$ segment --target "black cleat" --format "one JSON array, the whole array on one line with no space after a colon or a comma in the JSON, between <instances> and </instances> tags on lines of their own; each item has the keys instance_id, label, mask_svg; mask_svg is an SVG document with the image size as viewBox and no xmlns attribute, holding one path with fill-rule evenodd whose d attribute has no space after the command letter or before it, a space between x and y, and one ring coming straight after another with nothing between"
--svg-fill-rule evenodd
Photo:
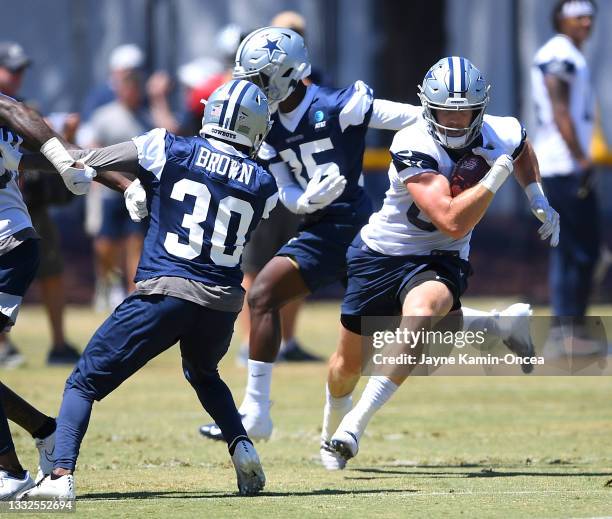
<instances>
[{"instance_id":1,"label":"black cleat","mask_svg":"<svg viewBox=\"0 0 612 519\"><path fill-rule=\"evenodd\" d=\"M317 355L311 353L302 348L302 346L294 339L285 344L284 346L280 351L277 357L277 362L324 362L325 359Z\"/></svg>"}]
</instances>

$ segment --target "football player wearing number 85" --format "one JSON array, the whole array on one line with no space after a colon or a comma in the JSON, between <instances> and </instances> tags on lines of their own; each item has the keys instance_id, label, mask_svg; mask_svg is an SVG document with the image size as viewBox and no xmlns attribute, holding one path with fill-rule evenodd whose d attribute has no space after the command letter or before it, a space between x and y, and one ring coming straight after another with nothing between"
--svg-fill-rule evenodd
<instances>
[{"instance_id":1,"label":"football player wearing number 85","mask_svg":"<svg viewBox=\"0 0 612 519\"><path fill-rule=\"evenodd\" d=\"M219 376L217 365L229 347L235 320L243 302L242 275L240 265L242 250L260 219L267 218L277 201L278 195L274 178L252 159L270 128L268 100L258 87L248 81L232 80L214 91L206 105L199 137L178 137L162 129L155 129L130 141L100 149L86 150L78 155L80 160L97 170L112 170L136 174L145 189L150 220L136 277L136 291L123 302L95 333L67 381L57 423L54 469L51 475L21 497L25 499L75 498L74 475L79 449L87 428L94 399L101 400L154 357L179 341L184 373L204 408L221 426L236 471L240 494L255 494L264 487L265 479L258 456L243 426L229 389ZM23 156L22 168L42 167L40 155Z\"/></svg>"},{"instance_id":2,"label":"football player wearing number 85","mask_svg":"<svg viewBox=\"0 0 612 519\"><path fill-rule=\"evenodd\" d=\"M270 170L277 182L281 202L293 213L305 215L297 236L284 245L256 276L248 297L251 319L249 345L248 378L246 395L240 410L246 430L256 439L267 439L273 430L269 412L269 400L272 368L280 348L281 338L279 310L288 303L345 278L346 272L346 248L372 212L370 201L358 182L361 174L366 132L369 127L391 130L397 130L416 121L421 112L420 107L375 99L372 89L361 81L341 89L323 87L315 84L305 85L302 80L310 75L310 62L303 38L293 30L277 27L266 27L253 32L244 39L237 52L234 77L252 81L264 90L274 111L272 118L274 123L259 153L260 158L270 162ZM201 426L202 436L222 441L223 437L217 424Z\"/></svg>"}]
</instances>

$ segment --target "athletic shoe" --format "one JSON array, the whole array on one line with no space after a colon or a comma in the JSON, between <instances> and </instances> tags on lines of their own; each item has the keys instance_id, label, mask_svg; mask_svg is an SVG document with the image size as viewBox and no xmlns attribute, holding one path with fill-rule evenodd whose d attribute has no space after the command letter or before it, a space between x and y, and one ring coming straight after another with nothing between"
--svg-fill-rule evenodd
<instances>
[{"instance_id":1,"label":"athletic shoe","mask_svg":"<svg viewBox=\"0 0 612 519\"><path fill-rule=\"evenodd\" d=\"M25 471L24 475L21 479L4 470L0 470L0 501L8 501L13 500L20 494L35 486L35 484L28 471Z\"/></svg>"},{"instance_id":2,"label":"athletic shoe","mask_svg":"<svg viewBox=\"0 0 612 519\"><path fill-rule=\"evenodd\" d=\"M266 441L270 439L273 428L273 424L269 412L269 407L267 413L263 416L251 408L247 408L247 412L240 410L240 416L244 427L250 439L254 441ZM201 426L199 429L200 434L206 438L217 441L224 441L223 435L219 427L216 423L210 423Z\"/></svg>"},{"instance_id":3,"label":"athletic shoe","mask_svg":"<svg viewBox=\"0 0 612 519\"><path fill-rule=\"evenodd\" d=\"M249 441L243 440L239 440L235 446L234 452L231 457L234 466L236 471L238 488L241 495L254 495L261 491L265 485L265 476L257 453L254 447Z\"/></svg>"},{"instance_id":4,"label":"athletic shoe","mask_svg":"<svg viewBox=\"0 0 612 519\"><path fill-rule=\"evenodd\" d=\"M346 460L337 452L331 447L330 442L321 439L320 450L320 457L322 464L324 468L330 471L341 470L345 468L346 464Z\"/></svg>"},{"instance_id":5,"label":"athletic shoe","mask_svg":"<svg viewBox=\"0 0 612 519\"><path fill-rule=\"evenodd\" d=\"M8 338L0 344L0 367L8 369L16 368L25 363L25 359L11 341Z\"/></svg>"},{"instance_id":6,"label":"athletic shoe","mask_svg":"<svg viewBox=\"0 0 612 519\"><path fill-rule=\"evenodd\" d=\"M37 484L46 476L50 475L53 469L55 442L55 431L44 439L35 438L35 445L39 453L39 463L36 481Z\"/></svg>"},{"instance_id":7,"label":"athletic shoe","mask_svg":"<svg viewBox=\"0 0 612 519\"><path fill-rule=\"evenodd\" d=\"M223 435L220 429L215 422L211 423L200 426L199 433L206 438L216 441L224 441Z\"/></svg>"},{"instance_id":8,"label":"athletic shoe","mask_svg":"<svg viewBox=\"0 0 612 519\"><path fill-rule=\"evenodd\" d=\"M333 436L330 442L330 448L338 454L345 462L357 455L359 447L357 436L351 432L347 431L337 431Z\"/></svg>"},{"instance_id":9,"label":"athletic shoe","mask_svg":"<svg viewBox=\"0 0 612 519\"><path fill-rule=\"evenodd\" d=\"M282 345L276 360L278 362L323 362L326 360L319 356L305 350L294 338Z\"/></svg>"},{"instance_id":10,"label":"athletic shoe","mask_svg":"<svg viewBox=\"0 0 612 519\"><path fill-rule=\"evenodd\" d=\"M75 365L78 361L80 357L79 351L73 346L68 343L64 343L63 345L55 346L49 351L47 359L47 365Z\"/></svg>"},{"instance_id":11,"label":"athletic shoe","mask_svg":"<svg viewBox=\"0 0 612 519\"><path fill-rule=\"evenodd\" d=\"M518 303L510 306L499 313L500 318L500 327L502 334L502 341L509 349L519 357L535 357L535 351L530 329L530 318L532 315L532 310L529 304ZM521 365L521 370L526 374L532 372L534 368L533 364L525 363Z\"/></svg>"},{"instance_id":12,"label":"athletic shoe","mask_svg":"<svg viewBox=\"0 0 612 519\"><path fill-rule=\"evenodd\" d=\"M46 476L33 488L21 494L18 498L18 500L75 500L75 490L74 477L72 474L68 474L52 480L50 476Z\"/></svg>"}]
</instances>

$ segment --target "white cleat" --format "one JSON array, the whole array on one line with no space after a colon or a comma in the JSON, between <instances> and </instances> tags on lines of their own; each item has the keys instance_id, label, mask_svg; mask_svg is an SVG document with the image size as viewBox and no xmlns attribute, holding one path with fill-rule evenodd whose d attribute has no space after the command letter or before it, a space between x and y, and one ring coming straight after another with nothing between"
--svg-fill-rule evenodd
<instances>
[{"instance_id":1,"label":"white cleat","mask_svg":"<svg viewBox=\"0 0 612 519\"><path fill-rule=\"evenodd\" d=\"M343 470L346 466L346 460L339 453L332 449L330 442L321 439L320 450L320 457L322 464L326 470L332 471L339 470Z\"/></svg>"},{"instance_id":2,"label":"white cleat","mask_svg":"<svg viewBox=\"0 0 612 519\"><path fill-rule=\"evenodd\" d=\"M535 351L531 335L530 326L531 317L533 312L530 304L516 303L499 312L500 319L500 328L502 335L502 341L509 349L519 357L527 357L531 358L535 356ZM533 372L534 364L525 363L521 365L521 370L525 373Z\"/></svg>"},{"instance_id":3,"label":"white cleat","mask_svg":"<svg viewBox=\"0 0 612 519\"><path fill-rule=\"evenodd\" d=\"M237 483L240 495L253 495L258 493L264 488L266 479L258 456L254 447L249 441L243 440L239 440L236 445L234 452L231 458L236 471L237 479Z\"/></svg>"},{"instance_id":4,"label":"white cleat","mask_svg":"<svg viewBox=\"0 0 612 519\"><path fill-rule=\"evenodd\" d=\"M55 444L55 432L43 439L35 438L35 445L39 453L39 464L36 479L36 483L38 483L42 480L44 476L50 475L53 469Z\"/></svg>"},{"instance_id":5,"label":"white cleat","mask_svg":"<svg viewBox=\"0 0 612 519\"><path fill-rule=\"evenodd\" d=\"M343 431L337 431L333 436L330 442L330 448L338 454L345 462L356 456L359 450L359 445L357 437L355 434L349 431L341 430Z\"/></svg>"},{"instance_id":6,"label":"white cleat","mask_svg":"<svg viewBox=\"0 0 612 519\"><path fill-rule=\"evenodd\" d=\"M52 480L50 476L46 476L33 488L21 494L17 500L31 501L48 500L57 500L66 501L75 499L75 490L74 477L72 474L68 474Z\"/></svg>"},{"instance_id":7,"label":"white cleat","mask_svg":"<svg viewBox=\"0 0 612 519\"><path fill-rule=\"evenodd\" d=\"M14 500L19 495L35 486L35 483L28 472L26 471L24 478L20 479L10 475L9 473L3 470L0 470L0 501L7 501Z\"/></svg>"}]
</instances>

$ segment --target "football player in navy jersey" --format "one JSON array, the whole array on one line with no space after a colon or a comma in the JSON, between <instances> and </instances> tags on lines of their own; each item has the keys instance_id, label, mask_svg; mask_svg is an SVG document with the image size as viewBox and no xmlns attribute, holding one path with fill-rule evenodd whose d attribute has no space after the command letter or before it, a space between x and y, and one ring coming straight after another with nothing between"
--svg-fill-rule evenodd
<instances>
[{"instance_id":1,"label":"football player in navy jersey","mask_svg":"<svg viewBox=\"0 0 612 519\"><path fill-rule=\"evenodd\" d=\"M527 331L522 341L509 338L523 327L528 328L528 305L516 304L499 313L480 312L462 307L460 299L467 287L467 279L471 272L469 261L470 240L473 229L484 215L496 192L512 173L524 189L533 213L542 223L538 232L542 240L549 240L552 247L558 246L560 230L559 215L550 205L542 189L537 160L523 128L516 118L485 115L489 97L489 87L482 73L465 58L454 56L440 59L427 73L419 90L425 116L416 124L397 133L391 147L393 161L389 169L390 186L381 209L371 217L348 249L347 258L348 284L342 306L341 337L337 350L330 361L322 432L321 459L327 470L344 469L347 460L358 454L360 440L371 417L388 401L410 372L410 366L389 376L371 376L358 402L352 407L352 393L362 373L362 339L370 328L363 317L403 315L402 325L412 330L428 329L447 314L466 317L480 330L501 338L517 356L531 358L521 365L524 372L531 372L534 350ZM467 151L482 156L490 168L479 182L453 198L449 181L455 164Z\"/></svg>"},{"instance_id":2,"label":"football player in navy jersey","mask_svg":"<svg viewBox=\"0 0 612 519\"><path fill-rule=\"evenodd\" d=\"M94 400L101 400L154 357L179 341L184 373L204 407L222 428L237 475L239 492L244 495L259 492L266 482L258 456L242 424L229 389L219 376L217 365L229 347L235 319L242 306L243 294L240 264L243 247L260 219L267 218L279 198L274 178L253 159L270 126L269 108L265 95L252 82L233 80L214 91L206 105L199 137L179 137L159 128L126 142L104 148L75 153L75 157L97 170L110 170L135 173L146 192L149 224L136 277L136 289L97 330L67 381L57 423L54 468L52 474L23 495L22 499L75 499L74 472L81 442L85 434ZM22 169L36 169L44 165L40 155L25 155L19 164Z\"/></svg>"},{"instance_id":3,"label":"football player in navy jersey","mask_svg":"<svg viewBox=\"0 0 612 519\"><path fill-rule=\"evenodd\" d=\"M270 437L272 426L269 411L269 398L272 367L280 347L280 322L279 309L292 300L304 297L322 287L343 279L346 274L345 250L371 213L371 203L358 181L361 174L366 132L369 127L396 130L413 123L421 113L420 107L375 99L371 88L360 80L342 89L324 87L313 84L306 85L301 81L309 76L311 68L303 37L288 28L267 27L253 32L244 39L237 52L234 77L249 80L260 86L267 96L273 113L273 125L259 153L259 158L269 162L270 170L277 182L281 201L290 211L305 216L298 235L281 248L258 274L248 296L251 319L247 388L245 398L240 408L245 428L254 439ZM223 439L220 429L213 423L200 428L202 435L215 439Z\"/></svg>"},{"instance_id":4,"label":"football player in navy jersey","mask_svg":"<svg viewBox=\"0 0 612 519\"><path fill-rule=\"evenodd\" d=\"M40 149L61 175L68 189L78 196L86 193L95 173L93 169L76 164L65 148L60 136L51 130L34 110L6 95L0 95L0 133L2 141L0 152L0 331L6 330L15 324L22 299L37 271L39 259L38 237L18 186L18 170L21 154L19 150L22 144L32 150ZM37 479L51 472L52 462L49 457L54 447L55 420L39 411L4 385L0 383L0 500L9 500L35 485L28 471L23 469L16 454L8 423L7 418L21 426L33 436L39 452L39 470ZM95 179L119 191L125 191L131 182L121 175L105 172ZM24 66L23 52L18 46L5 55L5 65L9 64L17 68Z\"/></svg>"}]
</instances>

